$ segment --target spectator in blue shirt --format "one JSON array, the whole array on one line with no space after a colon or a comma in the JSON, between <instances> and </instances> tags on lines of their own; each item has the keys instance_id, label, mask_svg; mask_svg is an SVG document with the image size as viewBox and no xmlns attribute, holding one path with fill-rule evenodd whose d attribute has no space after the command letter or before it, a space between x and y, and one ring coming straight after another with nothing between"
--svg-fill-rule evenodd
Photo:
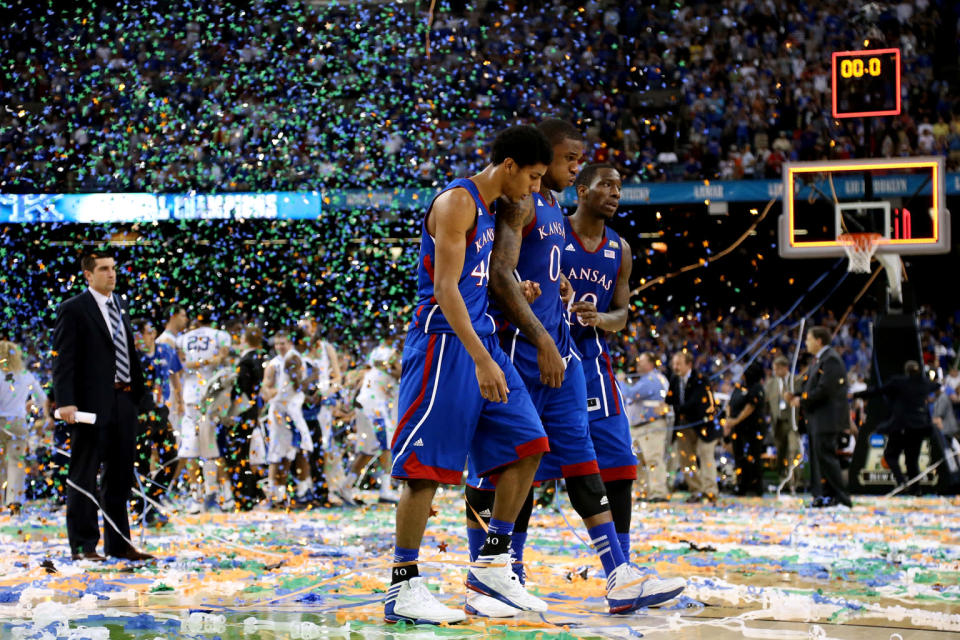
<instances>
[{"instance_id":1,"label":"spectator in blue shirt","mask_svg":"<svg viewBox=\"0 0 960 640\"><path fill-rule=\"evenodd\" d=\"M164 523L164 519L156 508L173 478L176 470L177 448L173 429L169 419L171 404L176 407L178 414L183 415L183 405L180 380L181 363L175 349L166 344L156 342L157 332L152 323L145 319L137 319L133 324L137 348L140 355L144 378L145 392L138 411L140 431L137 437L135 470L139 478L137 486L142 488L153 508L145 508L143 497L138 497L134 504L135 513L141 515L145 513L147 524ZM158 467L150 476L150 463L154 449L157 453Z\"/></svg>"},{"instance_id":2,"label":"spectator in blue shirt","mask_svg":"<svg viewBox=\"0 0 960 640\"><path fill-rule=\"evenodd\" d=\"M623 389L627 413L635 446L639 448L642 458L638 469L640 482L641 499L650 502L668 502L665 456L668 428L666 417L669 410L665 401L669 388L669 382L665 376L657 370L657 358L652 352L642 352L638 358L638 370L640 377L632 384L624 384Z\"/></svg>"}]
</instances>

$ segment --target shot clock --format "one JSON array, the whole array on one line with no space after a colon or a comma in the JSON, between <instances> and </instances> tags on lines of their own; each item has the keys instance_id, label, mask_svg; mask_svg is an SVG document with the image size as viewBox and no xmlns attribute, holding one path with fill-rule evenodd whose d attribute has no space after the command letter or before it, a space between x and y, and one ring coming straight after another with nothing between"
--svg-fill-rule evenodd
<instances>
[{"instance_id":1,"label":"shot clock","mask_svg":"<svg viewBox=\"0 0 960 640\"><path fill-rule=\"evenodd\" d=\"M901 110L901 101L900 50L895 48L870 50L835 52L832 56L832 107L833 117L837 119L844 118L898 115Z\"/></svg>"}]
</instances>

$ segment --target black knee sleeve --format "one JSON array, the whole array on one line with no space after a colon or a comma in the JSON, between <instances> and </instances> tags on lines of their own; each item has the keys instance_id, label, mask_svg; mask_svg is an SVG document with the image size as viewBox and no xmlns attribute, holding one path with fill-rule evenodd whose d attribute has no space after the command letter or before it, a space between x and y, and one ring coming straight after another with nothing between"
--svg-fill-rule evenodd
<instances>
[{"instance_id":1,"label":"black knee sleeve","mask_svg":"<svg viewBox=\"0 0 960 640\"><path fill-rule=\"evenodd\" d=\"M605 489L599 473L590 475L573 477L565 479L568 494L573 507L580 517L584 520L610 510L605 500Z\"/></svg>"},{"instance_id":2,"label":"black knee sleeve","mask_svg":"<svg viewBox=\"0 0 960 640\"><path fill-rule=\"evenodd\" d=\"M480 490L466 485L464 497L466 517L469 522L480 523L477 518L477 514L482 514L486 510L486 515L480 515L484 522L489 522L493 508L495 496L495 491L490 491Z\"/></svg>"},{"instance_id":3,"label":"black knee sleeve","mask_svg":"<svg viewBox=\"0 0 960 640\"><path fill-rule=\"evenodd\" d=\"M618 533L626 533L630 531L632 500L632 487L633 481L629 479L621 479L604 483L615 528Z\"/></svg>"}]
</instances>

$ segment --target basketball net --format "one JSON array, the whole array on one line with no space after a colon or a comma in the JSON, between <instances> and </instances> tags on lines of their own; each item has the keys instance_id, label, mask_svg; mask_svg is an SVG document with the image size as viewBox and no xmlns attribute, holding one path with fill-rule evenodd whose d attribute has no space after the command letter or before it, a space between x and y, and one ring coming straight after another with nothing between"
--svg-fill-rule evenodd
<instances>
[{"instance_id":1,"label":"basketball net","mask_svg":"<svg viewBox=\"0 0 960 640\"><path fill-rule=\"evenodd\" d=\"M849 258L848 271L855 273L871 273L870 262L875 257L880 262L886 272L888 283L888 292L892 300L897 303L902 303L902 262L899 254L877 254L876 250L884 236L878 233L845 233L838 236L838 240Z\"/></svg>"},{"instance_id":2,"label":"basketball net","mask_svg":"<svg viewBox=\"0 0 960 640\"><path fill-rule=\"evenodd\" d=\"M849 258L848 271L855 273L871 273L870 263L883 236L878 233L843 233L838 236L838 240Z\"/></svg>"}]
</instances>

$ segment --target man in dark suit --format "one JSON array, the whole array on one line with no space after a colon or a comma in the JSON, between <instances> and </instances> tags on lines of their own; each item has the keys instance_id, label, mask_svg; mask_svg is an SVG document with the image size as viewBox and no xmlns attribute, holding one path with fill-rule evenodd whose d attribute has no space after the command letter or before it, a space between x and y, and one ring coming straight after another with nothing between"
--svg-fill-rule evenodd
<instances>
[{"instance_id":1,"label":"man in dark suit","mask_svg":"<svg viewBox=\"0 0 960 640\"><path fill-rule=\"evenodd\" d=\"M928 408L928 397L939 389L940 385L922 375L922 368L917 361L911 360L904 364L904 375L891 377L887 383L879 387L866 390L854 394L853 398L868 398L880 395L886 398L890 406L890 417L876 428L876 432L887 436L884 458L892 472L899 487L920 474L918 459L923 440L931 435L932 424ZM899 463L900 453L905 453L907 477L905 477ZM918 482L912 490L918 495L922 489Z\"/></svg>"},{"instance_id":2,"label":"man in dark suit","mask_svg":"<svg viewBox=\"0 0 960 640\"><path fill-rule=\"evenodd\" d=\"M227 435L226 459L227 469L234 487L235 499L240 510L247 511L253 508L262 497L262 493L257 486L259 475L250 465L250 451L251 437L258 422L260 406L258 399L264 373L264 353L262 332L256 325L248 325L245 330L243 340L245 348L236 364L236 376L231 394L233 408L230 414L237 414L228 424Z\"/></svg>"},{"instance_id":3,"label":"man in dark suit","mask_svg":"<svg viewBox=\"0 0 960 640\"><path fill-rule=\"evenodd\" d=\"M716 434L712 431L715 406L709 383L701 373L693 370L694 355L687 349L674 354L671 363L673 375L670 380L670 387L666 400L667 404L673 407L676 426L687 425L676 432L683 469L691 495L686 502L695 503L705 500L715 502L718 494L717 473L715 458Z\"/></svg>"},{"instance_id":4,"label":"man in dark suit","mask_svg":"<svg viewBox=\"0 0 960 640\"><path fill-rule=\"evenodd\" d=\"M112 257L100 253L84 256L81 263L88 290L63 302L58 310L53 339L53 385L61 419L71 426L71 455L69 466L66 520L72 559L105 560L95 551L100 538L97 501L104 512L104 551L106 555L131 560L147 560L153 557L135 549L131 544L127 505L134 478L134 457L137 432L137 409L144 390L143 376L131 325L114 292L116 284L116 265ZM96 424L83 424L76 421L77 411L96 413ZM96 480L102 463L101 490L97 493Z\"/></svg>"},{"instance_id":5,"label":"man in dark suit","mask_svg":"<svg viewBox=\"0 0 960 640\"><path fill-rule=\"evenodd\" d=\"M851 507L852 503L844 485L840 464L837 455L837 442L839 434L849 427L850 413L847 397L847 372L841 357L830 345L832 337L826 327L816 326L809 329L806 335L806 349L815 356L801 395L788 394L790 405L801 409L805 413L810 444L812 507L833 506L838 503Z\"/></svg>"}]
</instances>

